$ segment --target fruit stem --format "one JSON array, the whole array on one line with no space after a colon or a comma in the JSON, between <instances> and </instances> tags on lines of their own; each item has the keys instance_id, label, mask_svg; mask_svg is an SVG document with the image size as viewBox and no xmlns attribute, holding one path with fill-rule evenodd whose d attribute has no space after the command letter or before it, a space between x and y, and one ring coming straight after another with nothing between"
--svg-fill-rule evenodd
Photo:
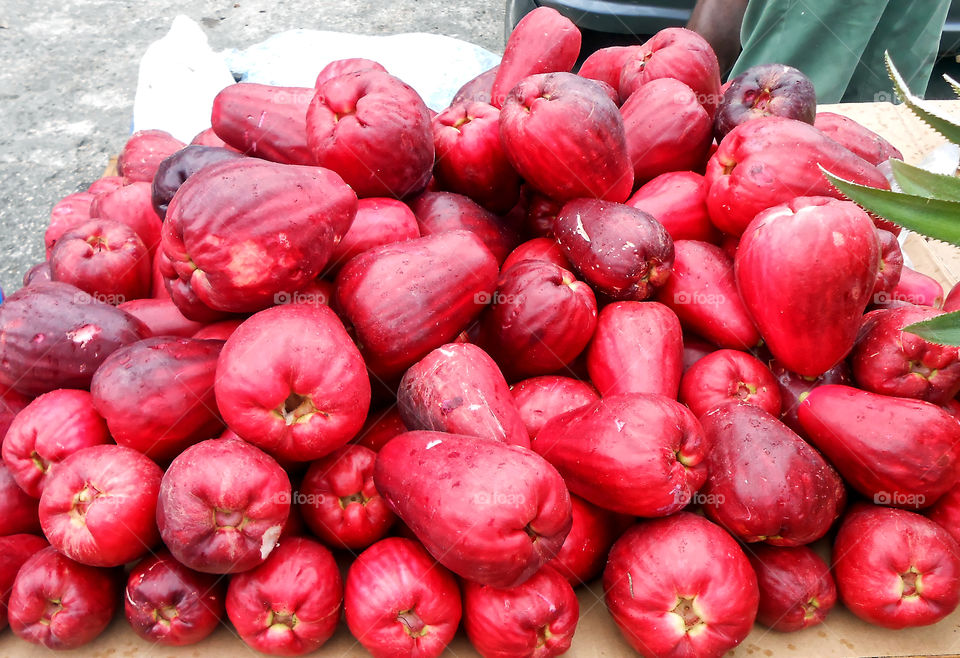
<instances>
[{"instance_id":1,"label":"fruit stem","mask_svg":"<svg viewBox=\"0 0 960 658\"><path fill-rule=\"evenodd\" d=\"M410 637L417 638L422 637L426 635L428 631L428 627L417 614L413 608L399 612L396 619L402 623L405 631Z\"/></svg>"}]
</instances>

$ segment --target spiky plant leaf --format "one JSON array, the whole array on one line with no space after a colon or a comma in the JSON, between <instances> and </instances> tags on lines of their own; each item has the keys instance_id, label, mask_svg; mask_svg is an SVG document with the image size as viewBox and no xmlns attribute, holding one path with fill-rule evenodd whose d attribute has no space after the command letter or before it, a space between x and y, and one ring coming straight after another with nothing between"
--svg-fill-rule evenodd
<instances>
[{"instance_id":1,"label":"spiky plant leaf","mask_svg":"<svg viewBox=\"0 0 960 658\"><path fill-rule=\"evenodd\" d=\"M960 181L957 177L934 173L898 160L890 160L892 171L900 187L904 193L936 199L960 201Z\"/></svg>"},{"instance_id":2,"label":"spiky plant leaf","mask_svg":"<svg viewBox=\"0 0 960 658\"><path fill-rule=\"evenodd\" d=\"M888 51L885 56L888 73L892 81L897 94L908 108L922 120L953 143L960 144L960 126L949 119L939 114L927 102L912 94L893 62Z\"/></svg>"},{"instance_id":3,"label":"spiky plant leaf","mask_svg":"<svg viewBox=\"0 0 960 658\"><path fill-rule=\"evenodd\" d=\"M906 326L903 330L916 335L930 342L943 345L960 346L960 311L955 311Z\"/></svg>"}]
</instances>

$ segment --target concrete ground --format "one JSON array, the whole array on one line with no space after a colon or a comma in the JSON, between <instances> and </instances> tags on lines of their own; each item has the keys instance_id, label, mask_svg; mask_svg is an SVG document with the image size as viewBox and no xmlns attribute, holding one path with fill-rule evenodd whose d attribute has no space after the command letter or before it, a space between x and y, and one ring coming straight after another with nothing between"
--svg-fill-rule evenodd
<instances>
[{"instance_id":1,"label":"concrete ground","mask_svg":"<svg viewBox=\"0 0 960 658\"><path fill-rule=\"evenodd\" d=\"M183 13L203 25L215 50L246 46L281 31L298 27L370 34L429 32L458 37L499 53L503 48L504 0L403 0L392 2L377 0L315 0L311 2L279 3L274 0L149 0L137 3L105 0L6 0L0 3L0 253L0 285L7 294L17 289L25 269L44 258L43 237L51 208L62 196L87 188L124 144L129 132L140 57L150 43L165 35L175 15Z\"/></svg>"}]
</instances>

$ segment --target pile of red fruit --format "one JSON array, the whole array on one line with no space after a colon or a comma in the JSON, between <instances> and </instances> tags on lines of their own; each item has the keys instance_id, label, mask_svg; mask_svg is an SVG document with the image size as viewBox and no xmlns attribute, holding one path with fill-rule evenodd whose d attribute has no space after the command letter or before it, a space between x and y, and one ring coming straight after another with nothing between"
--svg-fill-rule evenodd
<instances>
[{"instance_id":1,"label":"pile of red fruit","mask_svg":"<svg viewBox=\"0 0 960 658\"><path fill-rule=\"evenodd\" d=\"M838 599L859 617L890 629L931 624L953 612L960 597L960 353L901 331L907 324L942 313L943 292L933 280L904 267L895 227L839 197L817 166L863 184L888 187L879 165L898 152L883 139L844 117L817 113L812 85L800 72L777 64L750 70L722 89L715 55L701 37L682 29L666 29L641 46L601 49L572 74L580 49L580 32L554 10L537 9L517 25L500 66L467 83L449 108L433 116L416 92L371 60L337 60L320 73L314 90L237 83L219 93L211 127L188 146L157 130L133 134L119 158L119 172L56 204L46 236L48 256L0 308L3 461L0 465L0 621L23 639L57 649L78 647L103 632L121 602L133 631L152 642L176 646L200 641L227 618L247 644L266 653L295 656L323 646L341 621L374 656L439 656L461 626L482 656L553 656L568 650L580 615L574 587L602 575L608 610L630 644L646 656L719 656L742 641L755 622L787 632L822 622ZM833 542L829 564L806 545L823 538Z\"/></svg>"}]
</instances>

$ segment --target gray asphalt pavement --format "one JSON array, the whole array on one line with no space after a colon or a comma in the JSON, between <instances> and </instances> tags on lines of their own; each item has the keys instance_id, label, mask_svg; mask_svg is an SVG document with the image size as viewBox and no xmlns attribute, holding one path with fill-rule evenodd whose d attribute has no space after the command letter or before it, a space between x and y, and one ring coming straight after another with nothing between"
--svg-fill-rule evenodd
<instances>
[{"instance_id":1,"label":"gray asphalt pavement","mask_svg":"<svg viewBox=\"0 0 960 658\"><path fill-rule=\"evenodd\" d=\"M118 152L128 137L140 58L149 44L164 35L176 14L184 14L203 25L215 50L246 46L286 29L309 28L368 34L428 32L454 36L502 53L504 0L405 0L389 2L378 0L315 0L311 2L280 3L273 0L201 0L197 1L147 0L138 3L110 0L3 0L0 4L0 285L7 294L17 289L25 269L44 258L43 237L51 208L63 195L82 190L101 174L110 157Z\"/></svg>"}]
</instances>

